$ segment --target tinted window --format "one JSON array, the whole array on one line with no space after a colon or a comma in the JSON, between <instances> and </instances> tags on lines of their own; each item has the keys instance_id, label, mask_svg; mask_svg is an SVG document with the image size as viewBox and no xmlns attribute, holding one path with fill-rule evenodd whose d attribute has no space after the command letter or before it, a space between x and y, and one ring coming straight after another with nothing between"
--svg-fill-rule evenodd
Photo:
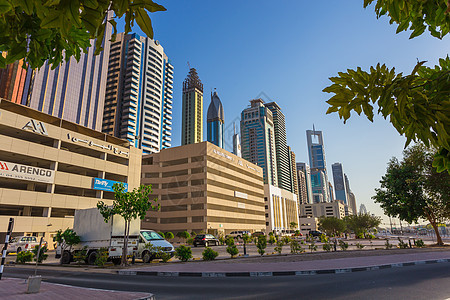
<instances>
[{"instance_id":1,"label":"tinted window","mask_svg":"<svg viewBox=\"0 0 450 300\"><path fill-rule=\"evenodd\" d=\"M201 239L205 237L205 235L198 235L194 238L200 238Z\"/></svg>"},{"instance_id":2,"label":"tinted window","mask_svg":"<svg viewBox=\"0 0 450 300\"><path fill-rule=\"evenodd\" d=\"M156 240L163 240L163 238L157 233L153 231L142 231L141 233L145 240L146 239L147 241Z\"/></svg>"}]
</instances>

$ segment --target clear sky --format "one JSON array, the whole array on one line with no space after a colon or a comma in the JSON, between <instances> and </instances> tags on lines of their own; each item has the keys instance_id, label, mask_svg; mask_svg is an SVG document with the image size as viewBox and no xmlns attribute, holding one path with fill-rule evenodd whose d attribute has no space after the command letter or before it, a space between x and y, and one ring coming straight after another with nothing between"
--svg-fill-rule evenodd
<instances>
[{"instance_id":1,"label":"clear sky","mask_svg":"<svg viewBox=\"0 0 450 300\"><path fill-rule=\"evenodd\" d=\"M448 36L441 41L426 34L410 41L408 32L395 34L396 26L390 25L386 17L377 20L373 5L363 10L363 1L300 1L296 0L284 1L251 0L239 1L175 0L169 1L155 0L167 8L166 12L151 13L156 38L161 43L175 68L174 85L173 137L172 146L179 146L181 139L181 105L182 83L188 72L188 63L196 68L204 85L204 115L210 102L210 91L216 88L225 109L226 149L231 150L232 121L238 123L241 111L248 106L251 99L261 97L266 101L276 101L286 115L287 141L296 154L297 162L308 161L305 130L314 128L323 131L328 175L332 183L331 163L341 162L350 181L351 190L355 193L358 207L363 202L369 211L382 216L382 211L371 199L389 160L393 156L400 157L405 141L388 122L377 116L373 123L354 114L345 126L336 114L326 115L328 94L322 92L323 88L330 84L329 77L334 76L340 71L359 66L366 70L380 61L401 72L410 73L418 59L428 61L427 65L435 65L440 57L446 57L450 48L450 40ZM134 32L142 33L138 26L134 26ZM119 23L119 30L123 30L123 23ZM204 135L206 139L206 123Z\"/></svg>"}]
</instances>

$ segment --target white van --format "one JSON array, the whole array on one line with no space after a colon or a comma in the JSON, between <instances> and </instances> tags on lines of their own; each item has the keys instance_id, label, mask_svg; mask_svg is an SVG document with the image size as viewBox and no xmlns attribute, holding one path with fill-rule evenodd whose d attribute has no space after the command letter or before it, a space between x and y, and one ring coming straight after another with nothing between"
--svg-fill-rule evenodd
<instances>
[{"instance_id":1,"label":"white van","mask_svg":"<svg viewBox=\"0 0 450 300\"><path fill-rule=\"evenodd\" d=\"M156 232L152 230L141 230L140 233L138 248L137 254L137 258L142 259L144 263L148 263L154 259L158 257L158 253L144 247L146 244L151 243L154 248L160 247L163 252L168 253L173 257L175 250L173 245L167 241Z\"/></svg>"}]
</instances>

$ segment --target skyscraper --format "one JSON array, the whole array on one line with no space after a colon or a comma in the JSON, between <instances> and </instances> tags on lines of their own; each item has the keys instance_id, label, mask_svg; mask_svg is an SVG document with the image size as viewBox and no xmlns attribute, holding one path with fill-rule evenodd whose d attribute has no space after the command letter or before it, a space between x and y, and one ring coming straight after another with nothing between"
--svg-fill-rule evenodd
<instances>
[{"instance_id":1,"label":"skyscraper","mask_svg":"<svg viewBox=\"0 0 450 300\"><path fill-rule=\"evenodd\" d=\"M346 190L348 197L349 203L348 205L350 206L353 213L353 214L357 214L357 211L356 198L353 192L351 191L349 181L347 176L344 172L344 179Z\"/></svg>"},{"instance_id":2,"label":"skyscraper","mask_svg":"<svg viewBox=\"0 0 450 300\"><path fill-rule=\"evenodd\" d=\"M136 147L142 149L144 154L154 153L171 146L173 75L173 67L159 42L136 34L129 34L119 33L115 41L111 46L103 123L103 132L128 140Z\"/></svg>"},{"instance_id":3,"label":"skyscraper","mask_svg":"<svg viewBox=\"0 0 450 300\"><path fill-rule=\"evenodd\" d=\"M361 204L360 207L360 214L367 214L368 212L365 205L363 204Z\"/></svg>"},{"instance_id":4,"label":"skyscraper","mask_svg":"<svg viewBox=\"0 0 450 300\"><path fill-rule=\"evenodd\" d=\"M251 106L243 110L241 114L241 120L240 124L241 132L242 154L243 158L262 167L264 175L264 183L276 186L278 185L277 178L277 163L276 158L273 116L271 111L264 104L263 100L259 99L250 100Z\"/></svg>"},{"instance_id":5,"label":"skyscraper","mask_svg":"<svg viewBox=\"0 0 450 300\"><path fill-rule=\"evenodd\" d=\"M291 147L288 146L289 155L290 169L291 184L292 190L290 191L297 195L297 198L300 202L299 194L299 190L297 174L296 165L296 161L295 163L296 158L295 154L292 150Z\"/></svg>"},{"instance_id":6,"label":"skyscraper","mask_svg":"<svg viewBox=\"0 0 450 300\"><path fill-rule=\"evenodd\" d=\"M291 170L289 157L290 153L287 145L286 132L285 121L285 117L281 110L280 106L275 102L274 102L264 104L271 111L273 116L274 132L275 142L277 169L278 183L278 187L284 189L288 191L293 192Z\"/></svg>"},{"instance_id":7,"label":"skyscraper","mask_svg":"<svg viewBox=\"0 0 450 300\"><path fill-rule=\"evenodd\" d=\"M102 125L106 83L108 65L110 48L110 42L112 27L110 23L106 22L104 39L102 45L103 51L98 55L93 55L96 50L95 44L95 40L91 40L91 46L87 48L85 53L82 53L78 63L73 57L66 63L62 63L52 70L50 65L47 62L38 70L33 71L29 70L31 76L27 76L26 86L30 86L30 91L22 103L32 108L40 111L96 130L101 131Z\"/></svg>"},{"instance_id":8,"label":"skyscraper","mask_svg":"<svg viewBox=\"0 0 450 300\"><path fill-rule=\"evenodd\" d=\"M211 97L211 102L208 108L207 115L207 141L208 141L222 148L224 148L223 140L224 132L223 133L224 127L224 112L222 104L215 90Z\"/></svg>"},{"instance_id":9,"label":"skyscraper","mask_svg":"<svg viewBox=\"0 0 450 300\"><path fill-rule=\"evenodd\" d=\"M26 68L23 68L24 62L21 60L8 65L7 65L5 69L0 69L0 97L11 101L15 103L21 104L25 85L25 81L27 73ZM2 55L6 55L6 53L2 53Z\"/></svg>"},{"instance_id":10,"label":"skyscraper","mask_svg":"<svg viewBox=\"0 0 450 300\"><path fill-rule=\"evenodd\" d=\"M340 200L344 201L344 203L348 205L348 195L346 185L346 183L344 179L344 173L343 168L341 163L337 162L332 165L333 181L334 181L335 195L336 200Z\"/></svg>"},{"instance_id":11,"label":"skyscraper","mask_svg":"<svg viewBox=\"0 0 450 300\"><path fill-rule=\"evenodd\" d=\"M311 177L313 197L313 201L316 203L321 202L330 202L330 198L326 165L322 131L316 131L313 125L313 130L306 130L308 150L310 162L311 172Z\"/></svg>"},{"instance_id":12,"label":"skyscraper","mask_svg":"<svg viewBox=\"0 0 450 300\"><path fill-rule=\"evenodd\" d=\"M309 204L313 203L313 198L311 180L311 173L310 168L306 163L302 162L296 164L297 176L298 180L299 192L300 200L299 200L301 204Z\"/></svg>"},{"instance_id":13,"label":"skyscraper","mask_svg":"<svg viewBox=\"0 0 450 300\"><path fill-rule=\"evenodd\" d=\"M241 147L240 136L238 132L236 132L236 127L234 122L233 127L234 131L233 138L233 154L234 154L239 157L242 157Z\"/></svg>"},{"instance_id":14,"label":"skyscraper","mask_svg":"<svg viewBox=\"0 0 450 300\"><path fill-rule=\"evenodd\" d=\"M203 142L203 85L199 77L195 68L190 68L189 73L183 83L182 106L182 138L181 145Z\"/></svg>"}]
</instances>

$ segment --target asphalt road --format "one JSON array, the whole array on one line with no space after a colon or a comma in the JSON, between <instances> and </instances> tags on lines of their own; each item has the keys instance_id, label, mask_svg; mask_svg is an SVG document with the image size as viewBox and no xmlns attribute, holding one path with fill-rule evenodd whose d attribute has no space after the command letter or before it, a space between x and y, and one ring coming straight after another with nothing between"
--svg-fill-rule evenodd
<instances>
[{"instance_id":1,"label":"asphalt road","mask_svg":"<svg viewBox=\"0 0 450 300\"><path fill-rule=\"evenodd\" d=\"M181 277L123 276L111 274L103 274L50 271L38 271L44 276L44 281L93 288L148 292L155 294L157 299L301 299L423 299L448 299L450 295L450 263L438 263L436 264L422 265L352 273L312 275L308 276L254 277L197 278ZM25 278L29 275L30 270L12 269L6 268L3 276Z\"/></svg>"}]
</instances>

